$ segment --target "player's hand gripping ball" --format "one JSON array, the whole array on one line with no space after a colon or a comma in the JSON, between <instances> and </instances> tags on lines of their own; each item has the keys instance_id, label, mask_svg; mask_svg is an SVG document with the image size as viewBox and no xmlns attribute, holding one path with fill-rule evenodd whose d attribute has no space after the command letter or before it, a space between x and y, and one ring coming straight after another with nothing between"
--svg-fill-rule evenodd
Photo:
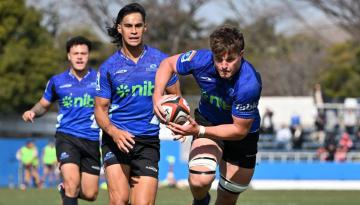
<instances>
[{"instance_id":1,"label":"player's hand gripping ball","mask_svg":"<svg viewBox=\"0 0 360 205\"><path fill-rule=\"evenodd\" d=\"M170 122L171 122L182 125L187 121L187 118L190 113L190 108L187 102L183 97L179 96L173 96L175 97L166 98L162 104L162 108L163 108L166 114L166 124Z\"/></svg>"}]
</instances>

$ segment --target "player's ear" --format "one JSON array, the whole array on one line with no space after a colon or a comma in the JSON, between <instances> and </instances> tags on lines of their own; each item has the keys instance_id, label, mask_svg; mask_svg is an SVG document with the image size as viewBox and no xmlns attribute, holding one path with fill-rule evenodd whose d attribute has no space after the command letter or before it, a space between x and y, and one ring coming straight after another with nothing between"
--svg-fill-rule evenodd
<instances>
[{"instance_id":1,"label":"player's ear","mask_svg":"<svg viewBox=\"0 0 360 205\"><path fill-rule=\"evenodd\" d=\"M242 58L244 54L244 50L245 49L241 50L239 55L240 55Z\"/></svg>"},{"instance_id":2,"label":"player's ear","mask_svg":"<svg viewBox=\"0 0 360 205\"><path fill-rule=\"evenodd\" d=\"M145 22L144 27L144 32L148 31L147 30L147 24Z\"/></svg>"},{"instance_id":3,"label":"player's ear","mask_svg":"<svg viewBox=\"0 0 360 205\"><path fill-rule=\"evenodd\" d=\"M122 28L120 24L118 24L117 26L117 30L121 35L122 33Z\"/></svg>"},{"instance_id":4,"label":"player's ear","mask_svg":"<svg viewBox=\"0 0 360 205\"><path fill-rule=\"evenodd\" d=\"M67 57L69 61L71 60L70 53L67 53Z\"/></svg>"}]
</instances>

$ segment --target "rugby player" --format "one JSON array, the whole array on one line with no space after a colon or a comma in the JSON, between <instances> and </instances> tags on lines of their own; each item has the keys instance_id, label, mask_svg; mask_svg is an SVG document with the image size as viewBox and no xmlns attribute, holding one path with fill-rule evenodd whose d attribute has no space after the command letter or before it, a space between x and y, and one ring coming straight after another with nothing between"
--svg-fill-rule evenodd
<instances>
[{"instance_id":1,"label":"rugby player","mask_svg":"<svg viewBox=\"0 0 360 205\"><path fill-rule=\"evenodd\" d=\"M102 64L99 70L98 79L97 95L95 99L95 114L97 122L103 131L102 144L103 159L109 194L109 205L127 205L130 198L131 204L155 204L158 182L158 163L160 158L159 147L159 121L153 112L152 97L156 71L161 61L167 56L160 51L143 43L143 36L147 28L146 21L146 14L144 9L139 3L132 3L123 7L119 12L113 27L108 28L109 35L117 45L119 49ZM174 94L180 94L177 77L173 76L166 86L166 92Z\"/></svg>"},{"instance_id":2,"label":"rugby player","mask_svg":"<svg viewBox=\"0 0 360 205\"><path fill-rule=\"evenodd\" d=\"M262 87L260 75L249 62L244 59L244 37L234 26L222 26L214 31L210 36L210 50L205 49L195 50L169 57L162 62L156 74L155 89L153 97L154 110L163 122L164 111L161 107L162 96L166 84L174 72L183 75L192 74L201 89L201 97L198 109L195 110L195 120L190 117L189 124L181 126L170 122L168 127L178 135L177 139L188 135L194 135L189 158L189 182L192 194L194 198L193 205L207 205L210 201L209 189L215 177L215 172L218 164L220 169L220 177L215 205L235 204L239 195L247 189L254 173L259 134L260 118L257 106L260 98Z\"/></svg>"},{"instance_id":3,"label":"rugby player","mask_svg":"<svg viewBox=\"0 0 360 205\"><path fill-rule=\"evenodd\" d=\"M63 181L59 186L59 190L62 196L63 205L74 205L78 204L78 198L90 201L94 201L97 197L100 168L99 133L99 129L94 118L94 98L96 91L96 71L88 66L89 53L91 49L91 42L83 36L78 36L69 40L66 44L67 56L71 66L64 72L50 78L48 82L42 98L29 110L23 113L23 120L27 122L33 122L35 118L44 115L49 109L52 103L57 101L59 109L57 119L55 139L57 159L60 163L60 170Z\"/></svg>"}]
</instances>

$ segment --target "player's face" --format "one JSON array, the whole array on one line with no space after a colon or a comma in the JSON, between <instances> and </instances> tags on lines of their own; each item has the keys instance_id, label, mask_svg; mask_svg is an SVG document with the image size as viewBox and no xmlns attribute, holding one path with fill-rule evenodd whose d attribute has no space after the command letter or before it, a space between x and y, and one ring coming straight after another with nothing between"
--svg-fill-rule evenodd
<instances>
[{"instance_id":1,"label":"player's face","mask_svg":"<svg viewBox=\"0 0 360 205\"><path fill-rule=\"evenodd\" d=\"M221 78L228 79L230 79L233 75L237 74L236 73L240 68L241 61L243 53L242 51L239 55L239 53L226 53L223 55L218 57L214 56L214 60L215 66Z\"/></svg>"},{"instance_id":2,"label":"player's face","mask_svg":"<svg viewBox=\"0 0 360 205\"><path fill-rule=\"evenodd\" d=\"M89 50L87 46L88 45L75 45L71 47L69 52L68 55L68 59L70 62L72 68L77 71L82 71L86 69L89 57Z\"/></svg>"},{"instance_id":3,"label":"player's face","mask_svg":"<svg viewBox=\"0 0 360 205\"><path fill-rule=\"evenodd\" d=\"M141 45L142 43L143 34L146 30L146 26L140 13L130 13L124 17L118 26L118 32L123 35L122 36L123 41L123 45L126 45L134 47Z\"/></svg>"}]
</instances>

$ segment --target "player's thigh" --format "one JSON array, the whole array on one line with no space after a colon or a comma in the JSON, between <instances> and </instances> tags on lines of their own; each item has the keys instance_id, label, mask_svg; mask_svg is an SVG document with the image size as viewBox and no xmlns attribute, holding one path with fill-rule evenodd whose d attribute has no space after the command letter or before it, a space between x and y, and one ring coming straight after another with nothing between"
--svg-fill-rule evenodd
<instances>
[{"instance_id":1,"label":"player's thigh","mask_svg":"<svg viewBox=\"0 0 360 205\"><path fill-rule=\"evenodd\" d=\"M219 168L220 168L220 172L221 176L226 178L228 180L238 184L247 185L249 184L253 176L255 168L247 168L241 167L225 161L223 160L221 160Z\"/></svg>"},{"instance_id":2,"label":"player's thigh","mask_svg":"<svg viewBox=\"0 0 360 205\"><path fill-rule=\"evenodd\" d=\"M149 176L132 176L131 179L130 183L131 187L131 204L137 205L148 204L155 204L156 195L158 186L158 181L156 178Z\"/></svg>"},{"instance_id":3,"label":"player's thigh","mask_svg":"<svg viewBox=\"0 0 360 205\"><path fill-rule=\"evenodd\" d=\"M120 164L113 164L105 167L105 174L107 182L109 195L111 200L128 200L129 196L129 182L130 168L128 165Z\"/></svg>"},{"instance_id":4,"label":"player's thigh","mask_svg":"<svg viewBox=\"0 0 360 205\"><path fill-rule=\"evenodd\" d=\"M222 155L222 149L217 142L207 138L196 138L192 143L191 147L190 152L189 158L190 160L196 157L205 156L209 156L213 157L218 161L221 159Z\"/></svg>"},{"instance_id":5,"label":"player's thigh","mask_svg":"<svg viewBox=\"0 0 360 205\"><path fill-rule=\"evenodd\" d=\"M63 164L60 168L60 171L62 176L65 187L70 186L79 186L80 184L80 170L78 165L73 163L65 163L67 164Z\"/></svg>"},{"instance_id":6,"label":"player's thigh","mask_svg":"<svg viewBox=\"0 0 360 205\"><path fill-rule=\"evenodd\" d=\"M214 141L210 139L206 138L196 138L192 143L189 158L189 166L191 170L202 171L206 171L210 169L211 169L215 170L216 166L221 158L222 154L222 150L220 146Z\"/></svg>"},{"instance_id":7,"label":"player's thigh","mask_svg":"<svg viewBox=\"0 0 360 205\"><path fill-rule=\"evenodd\" d=\"M88 196L92 196L97 194L98 191L99 177L98 175L91 174L84 172L82 172L81 175L81 191L84 195Z\"/></svg>"}]
</instances>

